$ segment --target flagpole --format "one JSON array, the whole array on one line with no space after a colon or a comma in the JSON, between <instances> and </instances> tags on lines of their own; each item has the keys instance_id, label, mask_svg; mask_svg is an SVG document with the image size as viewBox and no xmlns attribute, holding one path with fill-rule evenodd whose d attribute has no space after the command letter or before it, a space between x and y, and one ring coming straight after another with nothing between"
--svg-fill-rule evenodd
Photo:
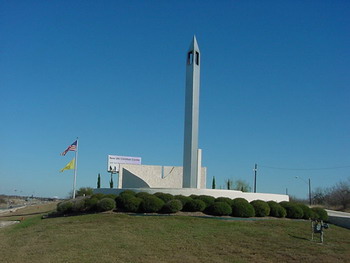
<instances>
[{"instance_id":1,"label":"flagpole","mask_svg":"<svg viewBox=\"0 0 350 263\"><path fill-rule=\"evenodd\" d=\"M77 138L77 145L75 153L75 159L74 174L73 190L73 199L75 199L76 191L76 184L77 170L78 154L78 147L79 145L78 140L78 136Z\"/></svg>"}]
</instances>

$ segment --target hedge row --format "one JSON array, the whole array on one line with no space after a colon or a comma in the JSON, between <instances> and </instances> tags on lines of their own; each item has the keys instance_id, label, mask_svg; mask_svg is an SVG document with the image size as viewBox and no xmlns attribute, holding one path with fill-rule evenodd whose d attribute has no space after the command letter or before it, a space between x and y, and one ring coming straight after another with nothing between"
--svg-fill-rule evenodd
<instances>
[{"instance_id":1,"label":"hedge row","mask_svg":"<svg viewBox=\"0 0 350 263\"><path fill-rule=\"evenodd\" d=\"M192 212L203 212L210 215L219 216L250 217L264 217L269 216L281 218L285 217L295 219L315 219L328 220L327 212L321 208L310 208L303 204L288 202L283 202L279 203L272 201L266 202L259 200L255 200L249 203L248 201L242 198L231 199L224 197L215 198L211 196L203 195L192 195L188 197L181 195L173 195L165 193L159 193L151 194L143 192L136 193L130 190L126 190L118 195L110 195L96 194L89 197L81 198L62 202L57 205L57 212L61 214L88 212L102 212L116 209L117 211L151 213L175 213L179 211Z\"/></svg>"}]
</instances>

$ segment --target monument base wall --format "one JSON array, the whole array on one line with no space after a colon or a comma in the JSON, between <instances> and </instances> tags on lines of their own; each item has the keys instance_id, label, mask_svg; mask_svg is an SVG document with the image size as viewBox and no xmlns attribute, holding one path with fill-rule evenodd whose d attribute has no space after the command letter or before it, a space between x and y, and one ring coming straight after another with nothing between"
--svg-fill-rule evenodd
<instances>
[{"instance_id":1,"label":"monument base wall","mask_svg":"<svg viewBox=\"0 0 350 263\"><path fill-rule=\"evenodd\" d=\"M243 198L250 202L254 200L272 201L279 202L285 201L289 201L289 196L287 195L276 194L264 193L250 193L239 191L232 190L214 189L207 189L185 188L124 188L120 189L102 188L96 189L98 188L94 189L94 193L111 194L118 194L126 190L131 190L135 192L146 192L152 194L159 192L172 194L173 195L182 195L186 196L195 195L207 195L215 197L215 198L220 197L227 197L232 199L239 198Z\"/></svg>"},{"instance_id":2,"label":"monument base wall","mask_svg":"<svg viewBox=\"0 0 350 263\"><path fill-rule=\"evenodd\" d=\"M169 166L143 165L120 164L119 171L118 188L181 188L183 183L183 167ZM206 188L206 167L201 167L201 175L200 179L199 188Z\"/></svg>"}]
</instances>

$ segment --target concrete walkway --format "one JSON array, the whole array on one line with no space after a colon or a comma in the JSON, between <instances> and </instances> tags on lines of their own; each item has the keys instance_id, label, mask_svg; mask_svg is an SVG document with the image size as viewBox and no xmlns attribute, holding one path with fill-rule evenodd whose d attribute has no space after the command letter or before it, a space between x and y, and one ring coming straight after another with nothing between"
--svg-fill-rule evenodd
<instances>
[{"instance_id":1,"label":"concrete walkway","mask_svg":"<svg viewBox=\"0 0 350 263\"><path fill-rule=\"evenodd\" d=\"M350 229L350 213L336 211L330 210L326 210L328 215L329 219L328 221L333 224L336 225L349 229Z\"/></svg>"},{"instance_id":2,"label":"concrete walkway","mask_svg":"<svg viewBox=\"0 0 350 263\"><path fill-rule=\"evenodd\" d=\"M1 228L15 224L20 223L20 221L0 221L0 228Z\"/></svg>"}]
</instances>

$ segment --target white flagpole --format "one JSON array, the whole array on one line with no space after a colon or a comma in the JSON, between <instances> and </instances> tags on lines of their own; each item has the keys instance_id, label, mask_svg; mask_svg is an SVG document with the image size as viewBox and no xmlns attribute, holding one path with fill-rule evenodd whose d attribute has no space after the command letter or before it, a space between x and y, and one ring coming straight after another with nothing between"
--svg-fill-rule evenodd
<instances>
[{"instance_id":1,"label":"white flagpole","mask_svg":"<svg viewBox=\"0 0 350 263\"><path fill-rule=\"evenodd\" d=\"M73 199L75 199L76 191L76 183L77 171L78 155L78 144L79 146L78 140L78 136L77 138L77 145L75 153L75 161L74 176L73 191Z\"/></svg>"}]
</instances>

